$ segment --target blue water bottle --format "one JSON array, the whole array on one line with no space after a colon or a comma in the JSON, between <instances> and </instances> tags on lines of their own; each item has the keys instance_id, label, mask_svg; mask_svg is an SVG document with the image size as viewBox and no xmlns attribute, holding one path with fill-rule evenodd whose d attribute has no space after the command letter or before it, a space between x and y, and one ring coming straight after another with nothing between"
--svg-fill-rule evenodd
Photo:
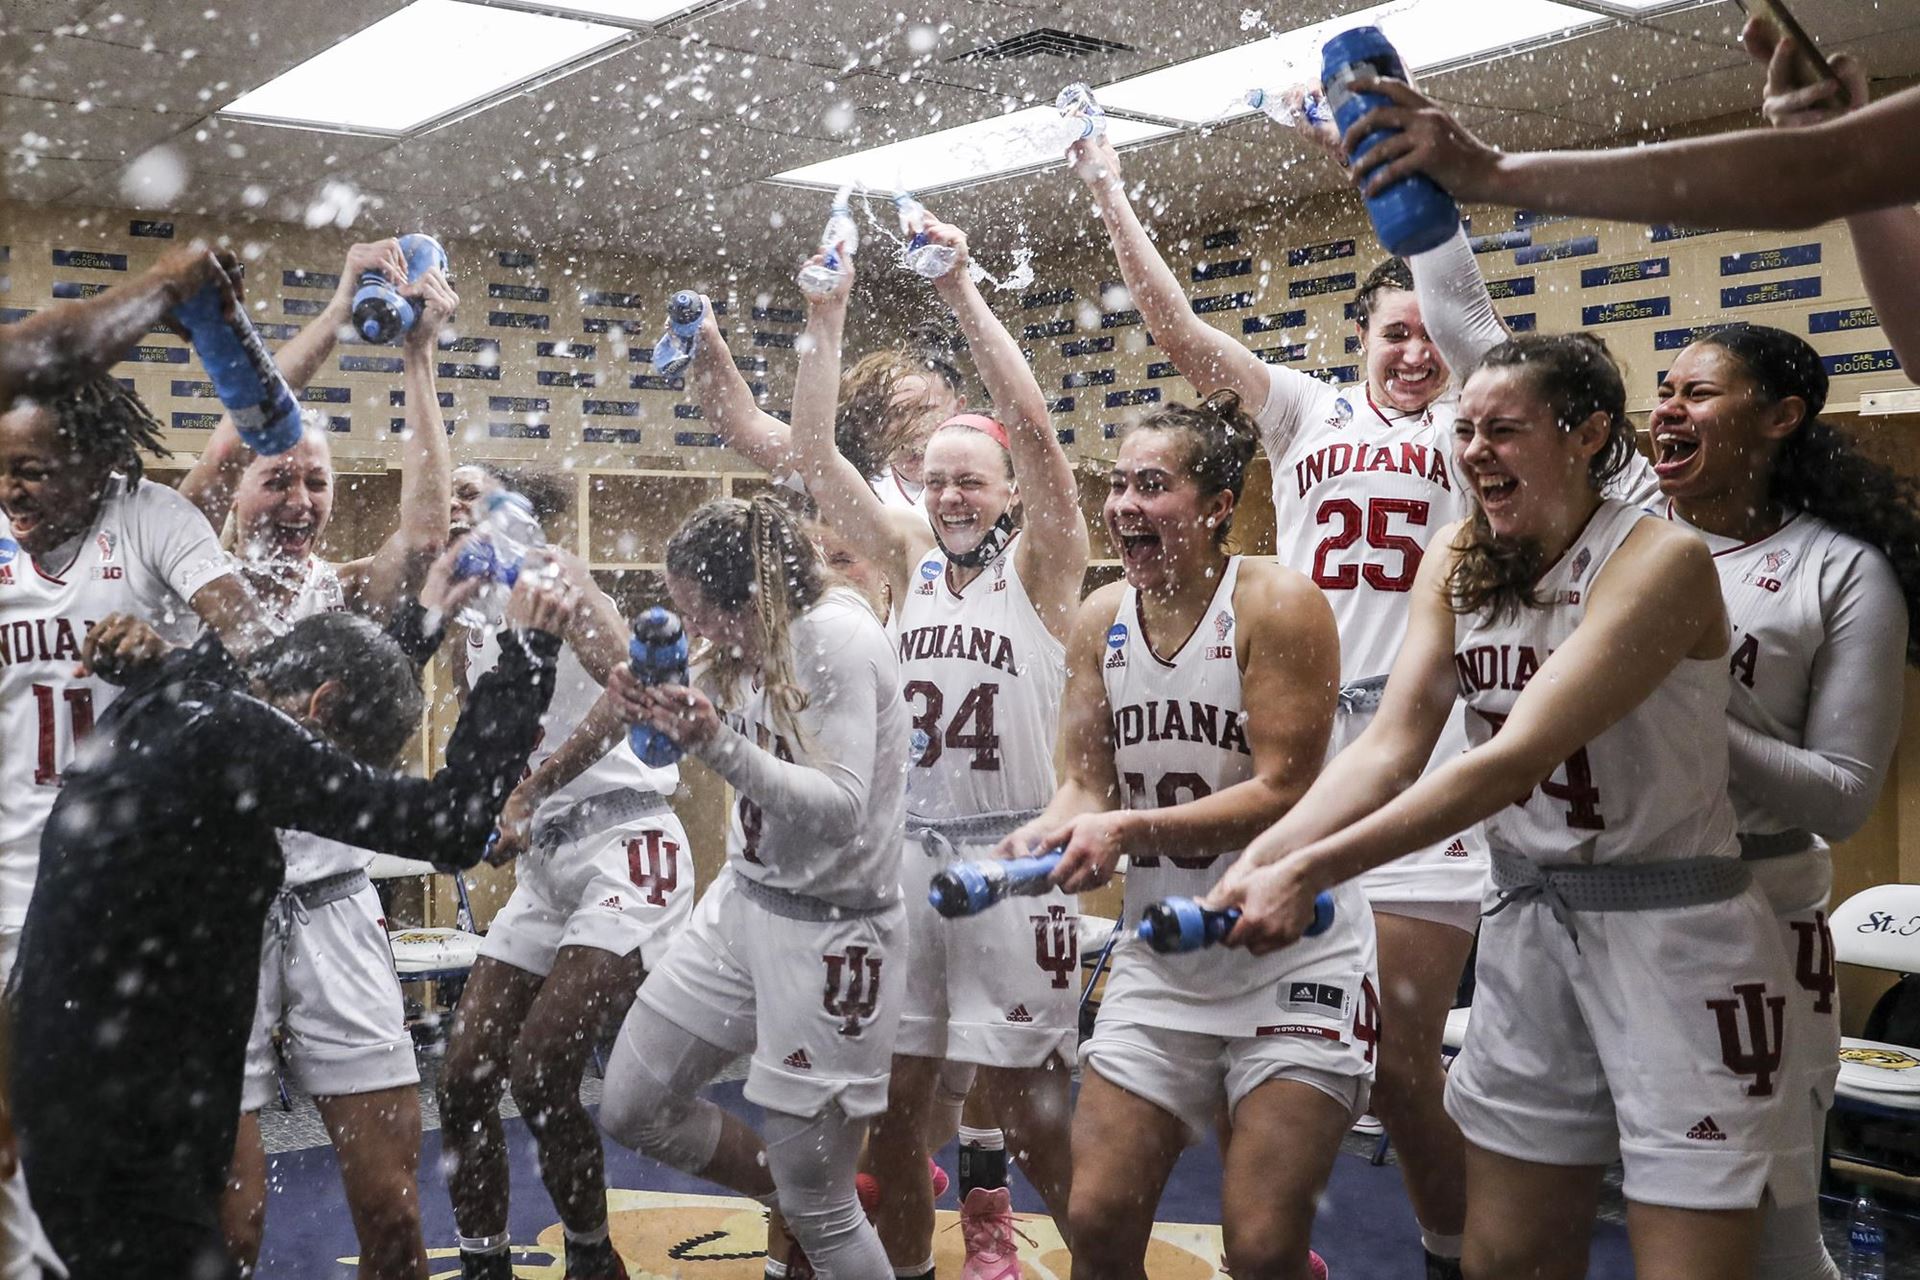
<instances>
[{"instance_id":1,"label":"blue water bottle","mask_svg":"<svg viewBox=\"0 0 1920 1280\"><path fill-rule=\"evenodd\" d=\"M688 678L688 642L678 615L656 605L634 618L629 649L631 671L643 685L686 685ZM682 757L682 749L663 733L647 725L635 724L629 730L629 744L635 755L648 767L661 768L674 764Z\"/></svg>"},{"instance_id":2,"label":"blue water bottle","mask_svg":"<svg viewBox=\"0 0 1920 1280\"><path fill-rule=\"evenodd\" d=\"M171 310L174 318L186 331L221 403L235 422L243 441L260 455L274 455L290 450L300 441L303 429L298 403L242 307L236 306L229 317L218 286L210 284Z\"/></svg>"},{"instance_id":3,"label":"blue water bottle","mask_svg":"<svg viewBox=\"0 0 1920 1280\"><path fill-rule=\"evenodd\" d=\"M388 277L375 269L362 273L353 301L351 314L354 328L368 342L386 344L394 341L403 333L412 329L420 316L413 300L401 295ZM440 244L430 235L415 233L399 237L399 245L406 261L408 282L416 281L429 270L447 271L448 259Z\"/></svg>"},{"instance_id":4,"label":"blue water bottle","mask_svg":"<svg viewBox=\"0 0 1920 1280\"><path fill-rule=\"evenodd\" d=\"M943 917L954 918L976 915L1008 897L1042 895L1052 888L1050 877L1060 864L1063 850L1055 849L1037 856L1005 860L989 859L956 863L936 874L930 882L929 902Z\"/></svg>"},{"instance_id":5,"label":"blue water bottle","mask_svg":"<svg viewBox=\"0 0 1920 1280\"><path fill-rule=\"evenodd\" d=\"M663 376L674 377L682 373L694 358L706 304L700 294L690 290L681 290L674 294L667 304L668 328L655 345L652 362L657 373Z\"/></svg>"},{"instance_id":6,"label":"blue water bottle","mask_svg":"<svg viewBox=\"0 0 1920 1280\"><path fill-rule=\"evenodd\" d=\"M529 500L515 491L500 489L486 493L471 533L461 545L452 570L455 580L482 578L488 582L461 610L456 619L461 626L473 629L497 624L527 555L548 545Z\"/></svg>"},{"instance_id":7,"label":"blue water bottle","mask_svg":"<svg viewBox=\"0 0 1920 1280\"><path fill-rule=\"evenodd\" d=\"M1460 222L1459 209L1450 195L1427 175L1415 173L1395 182L1364 201L1379 238L1390 254L1402 257L1432 249L1450 239ZM1344 31L1323 46L1323 86L1338 126L1343 133L1370 110L1391 105L1390 100L1377 93L1354 93L1349 84L1360 73L1369 72L1379 79L1409 80L1398 53L1377 26L1367 25ZM1349 163L1366 154L1369 149L1398 130L1378 130L1364 137L1353 150Z\"/></svg>"},{"instance_id":8,"label":"blue water bottle","mask_svg":"<svg viewBox=\"0 0 1920 1280\"><path fill-rule=\"evenodd\" d=\"M1171 897L1152 904L1143 911L1138 930L1138 937L1160 953L1185 953L1222 942L1241 917L1240 909L1211 910L1190 898ZM1313 918L1303 933L1310 937L1324 933L1333 923L1335 908L1331 893L1323 890L1315 897Z\"/></svg>"}]
</instances>

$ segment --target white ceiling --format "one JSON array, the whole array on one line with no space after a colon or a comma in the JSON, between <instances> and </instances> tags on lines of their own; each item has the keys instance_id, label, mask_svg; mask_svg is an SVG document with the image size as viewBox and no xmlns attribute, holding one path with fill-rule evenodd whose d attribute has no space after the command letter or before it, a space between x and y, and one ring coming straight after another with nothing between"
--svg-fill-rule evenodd
<instances>
[{"instance_id":1,"label":"white ceiling","mask_svg":"<svg viewBox=\"0 0 1920 1280\"><path fill-rule=\"evenodd\" d=\"M1017 102L1049 98L1069 78L1099 83L1248 40L1241 13L1259 0L1030 3L1025 0L951 0L937 13L922 0L724 0L642 37L615 57L423 136L399 141L278 129L217 119L216 108L399 7L401 0L6 0L0 24L0 123L5 195L28 202L124 206L128 162L161 143L180 155L192 174L184 195L164 208L239 218L300 219L327 180L346 182L381 203L366 224L489 236L500 242L610 247L691 266L792 261L822 213L823 198L763 183L768 174L868 145L997 113ZM1560 146L1752 110L1759 77L1734 44L1741 14L1725 0L1709 0L1677 13L1613 26L1544 49L1430 78L1426 87L1460 107L1468 124L1504 146ZM1332 188L1339 177L1257 116L1204 137L1190 133L1131 154L1128 168L1200 224L1252 205ZM1828 51L1853 50L1882 78L1920 74L1920 5L1911 0L1796 0L1796 14ZM975 238L1045 243L1066 237L1084 218L1060 216L1075 184L1060 172L1003 180L938 200ZM1135 46L1133 52L995 62L946 60L972 47L1047 26ZM1284 29L1365 7L1366 0L1270 0L1264 16ZM432 74L432 50L400 50L368 77ZM907 31L918 23L946 24L930 56L910 51ZM826 119L836 104L851 106L851 124L836 135Z\"/></svg>"}]
</instances>

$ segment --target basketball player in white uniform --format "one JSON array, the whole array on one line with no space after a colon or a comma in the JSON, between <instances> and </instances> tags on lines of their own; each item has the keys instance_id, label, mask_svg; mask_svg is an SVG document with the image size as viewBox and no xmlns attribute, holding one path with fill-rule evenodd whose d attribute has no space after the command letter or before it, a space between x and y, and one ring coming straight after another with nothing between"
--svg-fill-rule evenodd
<instances>
[{"instance_id":1,"label":"basketball player in white uniform","mask_svg":"<svg viewBox=\"0 0 1920 1280\"><path fill-rule=\"evenodd\" d=\"M1197 316L1127 198L1117 154L1104 138L1075 144L1068 157L1096 201L1132 300L1162 351L1201 393L1232 388L1255 418L1272 468L1278 560L1308 577L1326 593L1340 632L1342 691L1331 745L1336 752L1368 725L1407 628L1409 592L1426 549L1440 528L1471 510L1471 497L1451 465L1449 370L1425 326L1407 266L1390 258L1365 278L1353 303L1366 380L1344 389L1260 358L1238 340ZM1461 1139L1442 1108L1441 1038L1473 940L1486 873L1485 843L1477 831L1463 830L1368 874L1365 889L1377 916L1383 1028L1372 1104L1392 1138L1435 1276L1456 1271L1462 1218ZM1433 754L1437 764L1465 746L1463 713L1456 712Z\"/></svg>"},{"instance_id":2,"label":"basketball player in white uniform","mask_svg":"<svg viewBox=\"0 0 1920 1280\"><path fill-rule=\"evenodd\" d=\"M608 697L715 769L737 791L728 831L728 864L649 973L609 1062L600 1120L611 1136L665 1163L774 1205L821 1275L846 1280L883 1280L890 1272L884 1249L855 1198L855 1167L868 1120L883 1111L909 956L899 885L907 729L890 642L866 603L850 589L829 587L816 549L778 500L764 495L749 503L729 499L708 503L688 518L666 547L667 590L691 634L706 642L695 661L695 688L641 688L624 665L609 680ZM745 1097L765 1108L764 1138L696 1093L736 1055L751 1053Z\"/></svg>"},{"instance_id":3,"label":"basketball player in white uniform","mask_svg":"<svg viewBox=\"0 0 1920 1280\"><path fill-rule=\"evenodd\" d=\"M608 709L595 717L605 675L627 659L627 625L582 565L563 556L586 598L570 624L543 733L529 772L504 807L491 859L517 858L514 893L492 920L457 1010L438 1091L464 1276L474 1280L511 1276L507 1151L497 1105L509 1087L540 1148L540 1171L562 1220L569 1274L581 1280L624 1276L607 1234L606 1191L599 1135L578 1097L587 1058L604 1033L620 1023L644 977L693 906L694 874L690 843L668 800L679 784L677 767L648 768L629 747L627 725ZM470 631L455 679L463 689L492 669L500 654L491 627ZM487 490L515 480L474 466L455 470L455 493ZM470 507L456 499L453 526L469 523Z\"/></svg>"},{"instance_id":4,"label":"basketball player in white uniform","mask_svg":"<svg viewBox=\"0 0 1920 1280\"><path fill-rule=\"evenodd\" d=\"M204 619L240 652L252 646L255 609L220 550L208 522L171 488L141 478L141 452L162 454L156 421L133 394L104 373L46 401L18 400L0 416L0 737L7 745L0 757L0 983L9 974L38 867L40 835L77 746L119 689L94 675L75 673L88 628L114 611L135 614L175 642L188 640Z\"/></svg>"},{"instance_id":5,"label":"basketball player in white uniform","mask_svg":"<svg viewBox=\"0 0 1920 1280\"><path fill-rule=\"evenodd\" d=\"M1018 348L967 277L964 237L956 228L930 222L928 236L956 248L957 266L933 285L957 317L999 418L962 414L940 426L927 446L924 518L887 508L833 445L838 363L851 270L831 297L814 298L794 398L794 458L826 521L883 569L895 594L902 690L913 724L903 887L915 946L888 1115L875 1129L870 1157L882 1194L876 1213L896 1274L917 1277L932 1271L932 1203L911 1171L924 1167L929 1112L942 1059L975 1064L988 1102L1058 1223L1064 1221L1070 1172L1067 1124L1067 1056L1077 1040L1078 959L1074 901L1059 893L1032 900L1032 911L988 913L967 921L942 921L927 903L926 882L952 860L982 856L1045 804L1053 791L1052 748L1064 673L1064 642L1082 585L1089 547L1072 470L1048 419L1046 400ZM970 1258L967 1280L999 1280L1013 1265L1009 1195L998 1175L969 1187L969 1158L961 1171Z\"/></svg>"},{"instance_id":6,"label":"basketball player in white uniform","mask_svg":"<svg viewBox=\"0 0 1920 1280\"><path fill-rule=\"evenodd\" d=\"M315 1099L338 1152L348 1202L369 1277L424 1276L416 1175L420 1126L415 1059L378 894L366 874L371 852L307 833L287 832L283 838L287 875L263 943L260 987L232 1177L222 1208L223 1226L236 1259L249 1268L258 1256L266 1206L266 1165L256 1115L277 1094L280 1059ZM217 527L232 516L235 565L276 633L313 614L348 609L382 622L417 592L446 539L450 463L434 380L437 339L459 302L440 272L407 287L422 301L423 315L404 340L407 433L398 526L373 555L336 566L315 554L331 518L335 491L330 445L325 431L313 422L295 448L267 458L251 454L226 418L183 487ZM324 313L299 336L289 376L312 375L329 349L339 318ZM384 262L384 243L354 248L343 271L343 292L361 268Z\"/></svg>"},{"instance_id":7,"label":"basketball player in white uniform","mask_svg":"<svg viewBox=\"0 0 1920 1280\"><path fill-rule=\"evenodd\" d=\"M1108 536L1121 556L1127 579L1096 590L1082 605L1071 642L1062 749L1069 773L1045 811L999 847L1002 856L1065 847L1058 882L1072 892L1103 884L1127 855L1125 924L1092 1039L1081 1048L1082 1086L1076 1111L1071 1225L1075 1277L1141 1277L1155 1206L1181 1150L1206 1133L1224 1109L1231 1127L1222 1208L1227 1264L1237 1276L1305 1276L1311 1219L1342 1134L1366 1103L1377 1024L1372 916L1358 887L1343 887L1330 931L1276 956L1159 955L1133 934L1146 906L1169 896L1200 897L1214 886L1246 841L1284 813L1317 773L1335 712L1339 640L1323 596L1299 573L1224 550L1256 434L1229 391L1200 406L1155 409L1123 437L1105 508Z\"/></svg>"},{"instance_id":8,"label":"basketball player in white uniform","mask_svg":"<svg viewBox=\"0 0 1920 1280\"><path fill-rule=\"evenodd\" d=\"M1912 567L1901 575L1879 547L1914 547L1920 519L1893 473L1861 456L1819 418L1828 383L1817 352L1795 335L1765 326L1734 325L1713 331L1677 354L1650 419L1665 497L1655 510L1699 534L1713 552L1732 626L1731 789L1743 856L1777 915L1798 983L1789 1056L1798 1062L1811 1111L1812 1179L1818 1181L1827 1108L1832 1105L1841 1033L1832 940L1825 920L1833 868L1827 841L1848 838L1866 821L1878 799L1900 731L1900 669L1907 663ZM1838 1280L1822 1239L1816 1198L1809 1196L1765 1213L1755 1270L1758 1280Z\"/></svg>"},{"instance_id":9,"label":"basketball player in white uniform","mask_svg":"<svg viewBox=\"0 0 1920 1280\"><path fill-rule=\"evenodd\" d=\"M1465 1268L1472 1275L1581 1275L1603 1169L1620 1158L1637 1274L1655 1279L1747 1275L1762 1197L1787 1195L1808 1155L1804 1098L1788 1075L1784 1030L1793 975L1766 902L1740 861L1725 781L1728 627L1710 557L1696 539L1601 493L1632 447L1621 375L1596 338L1527 335L1494 349L1465 386L1457 422L1462 473L1471 479L1483 513L1446 531L1446 554L1427 558L1414 590L1412 625L1380 715L1288 816L1256 842L1210 900L1246 910L1230 940L1264 948L1297 937L1315 892L1468 822L1488 820L1498 900L1482 927L1473 1022L1447 1083L1447 1103L1469 1142ZM1474 748L1421 779L1420 774L1456 695L1467 698Z\"/></svg>"}]
</instances>

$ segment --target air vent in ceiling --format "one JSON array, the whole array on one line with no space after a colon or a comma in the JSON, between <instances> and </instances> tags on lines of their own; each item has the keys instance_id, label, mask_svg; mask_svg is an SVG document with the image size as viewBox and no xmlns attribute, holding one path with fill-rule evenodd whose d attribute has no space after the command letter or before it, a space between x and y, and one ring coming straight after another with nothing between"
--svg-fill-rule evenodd
<instances>
[{"instance_id":1,"label":"air vent in ceiling","mask_svg":"<svg viewBox=\"0 0 1920 1280\"><path fill-rule=\"evenodd\" d=\"M1121 43L1052 28L1039 28L950 57L947 61L1000 61L1045 56L1070 58L1102 53L1133 52L1135 47Z\"/></svg>"}]
</instances>

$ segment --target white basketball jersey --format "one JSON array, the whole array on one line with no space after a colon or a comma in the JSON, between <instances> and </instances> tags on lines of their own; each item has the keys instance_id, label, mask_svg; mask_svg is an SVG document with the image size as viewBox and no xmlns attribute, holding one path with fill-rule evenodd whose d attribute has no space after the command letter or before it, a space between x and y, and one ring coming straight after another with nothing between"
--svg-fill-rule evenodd
<instances>
[{"instance_id":1,"label":"white basketball jersey","mask_svg":"<svg viewBox=\"0 0 1920 1280\"><path fill-rule=\"evenodd\" d=\"M1163 658L1148 637L1135 588L1125 589L1108 636L1103 676L1113 723L1116 771L1127 810L1167 808L1199 799L1251 778L1255 768L1248 743L1234 595L1242 559L1233 556L1194 632L1183 640L1161 638L1161 649L1179 645ZM1213 1031L1194 1024L1189 992L1215 1005L1269 989L1328 949L1353 946L1349 933L1368 909L1355 884L1340 887L1334 929L1264 957L1204 950L1184 955L1160 955L1135 939L1131 933L1145 907L1171 896L1201 898L1216 885L1240 853L1235 851L1186 857L1177 853L1132 857L1125 878L1125 944L1130 948L1125 980L1130 1007L1153 1008L1157 1025Z\"/></svg>"},{"instance_id":2,"label":"white basketball jersey","mask_svg":"<svg viewBox=\"0 0 1920 1280\"><path fill-rule=\"evenodd\" d=\"M1580 749L1526 796L1502 808L1485 824L1490 844L1547 865L1628 863L1738 854L1728 784L1727 710L1729 686L1727 658L1683 659L1649 697ZM1475 748L1491 739L1540 665L1571 636L1584 616L1586 596L1607 562L1641 519L1655 518L1623 502L1603 501L1579 536L1536 586L1539 597L1552 603L1520 610L1517 617L1497 622L1484 613L1460 616L1456 623L1456 674L1468 709L1468 735Z\"/></svg>"},{"instance_id":3,"label":"white basketball jersey","mask_svg":"<svg viewBox=\"0 0 1920 1280\"><path fill-rule=\"evenodd\" d=\"M809 699L797 719L817 740L796 745L782 730L764 688L757 681L739 694L724 718L730 726L781 761L802 762L833 750L821 737L863 737L874 743L873 765L858 834L850 841L832 840L735 789L728 830L728 862L735 874L773 887L858 909L880 908L898 900L905 815L905 771L900 758L908 736L907 711L898 695L899 674L889 641L867 602L850 589L834 589L789 626L795 677Z\"/></svg>"},{"instance_id":4,"label":"white basketball jersey","mask_svg":"<svg viewBox=\"0 0 1920 1280\"><path fill-rule=\"evenodd\" d=\"M1472 496L1452 470L1454 401L1445 398L1413 416L1382 414L1365 384L1338 389L1290 370L1275 369L1268 401L1257 418L1272 466L1278 561L1306 575L1323 590L1333 611L1340 641L1342 682L1387 675L1404 640L1408 624L1410 593L1421 559L1437 530L1471 513Z\"/></svg>"},{"instance_id":5,"label":"white basketball jersey","mask_svg":"<svg viewBox=\"0 0 1920 1280\"><path fill-rule=\"evenodd\" d=\"M893 508L918 512L924 516L925 510L922 498L924 485L910 485L891 467L882 472L868 478L869 485L885 506Z\"/></svg>"},{"instance_id":6,"label":"white basketball jersey","mask_svg":"<svg viewBox=\"0 0 1920 1280\"><path fill-rule=\"evenodd\" d=\"M1065 675L1065 647L1046 627L1021 582L1014 559L1023 534L1011 539L999 557L960 591L955 591L945 555L936 545L919 563L899 604L898 649L902 688L912 724L907 810L916 817L932 820L1043 808L1054 790L1053 748Z\"/></svg>"},{"instance_id":7,"label":"white basketball jersey","mask_svg":"<svg viewBox=\"0 0 1920 1280\"><path fill-rule=\"evenodd\" d=\"M1713 553L1733 633L1730 714L1741 723L1773 739L1796 746L1804 745L1816 668L1827 639L1827 619L1833 603L1822 598L1823 571L1835 560L1881 557L1881 553L1806 513L1796 514L1769 536L1746 544L1694 528L1663 502L1659 510L1705 539ZM1793 827L1743 797L1734 801L1738 829L1748 833L1776 833ZM1903 611L1905 603L1893 598L1885 607Z\"/></svg>"},{"instance_id":8,"label":"white basketball jersey","mask_svg":"<svg viewBox=\"0 0 1920 1280\"><path fill-rule=\"evenodd\" d=\"M14 539L10 520L0 511L0 918L7 927L22 924L37 870L40 836L77 745L120 689L95 677L73 675L89 627L116 611L139 616L175 643L189 643L199 624L188 602L204 585L231 572L210 526L198 510L168 487L144 479L135 486L115 477L103 498L95 522L74 541L37 563Z\"/></svg>"},{"instance_id":9,"label":"white basketball jersey","mask_svg":"<svg viewBox=\"0 0 1920 1280\"><path fill-rule=\"evenodd\" d=\"M678 767L648 768L636 756L624 736L606 754L546 800L538 812L542 814L562 808L589 796L620 789L651 791L670 797L678 787ZM567 741L601 696L603 688L583 666L569 645L561 650L552 699L542 719L538 744L529 759L529 770L536 769ZM496 666L500 655L497 631L491 627L470 628L467 638L466 678L469 689Z\"/></svg>"}]
</instances>

